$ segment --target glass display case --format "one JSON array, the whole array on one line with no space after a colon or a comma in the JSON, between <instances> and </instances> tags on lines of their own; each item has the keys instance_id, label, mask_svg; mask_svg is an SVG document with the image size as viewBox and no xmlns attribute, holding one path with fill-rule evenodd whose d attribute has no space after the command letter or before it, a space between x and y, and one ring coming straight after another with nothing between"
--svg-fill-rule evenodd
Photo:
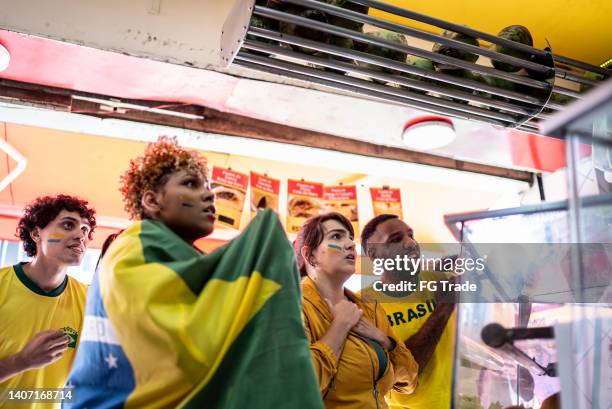
<instances>
[{"instance_id":1,"label":"glass display case","mask_svg":"<svg viewBox=\"0 0 612 409\"><path fill-rule=\"evenodd\" d=\"M486 260L483 271L467 271L459 280L477 283L479 292L459 294L453 401L454 408L494 409L516 407L541 408L561 407L575 409L612 407L612 81L608 81L562 113L553 116L542 125L541 134L565 140L567 193L566 200L505 209L445 216L446 223L461 245L461 256L472 258L479 257ZM594 188L584 189L587 182Z\"/></svg>"}]
</instances>

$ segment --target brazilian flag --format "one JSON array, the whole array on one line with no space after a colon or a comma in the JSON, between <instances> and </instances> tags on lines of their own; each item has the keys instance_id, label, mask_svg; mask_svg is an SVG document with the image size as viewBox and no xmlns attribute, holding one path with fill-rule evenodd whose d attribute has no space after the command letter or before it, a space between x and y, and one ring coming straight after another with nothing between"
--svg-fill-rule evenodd
<instances>
[{"instance_id":1,"label":"brazilian flag","mask_svg":"<svg viewBox=\"0 0 612 409\"><path fill-rule=\"evenodd\" d=\"M89 290L84 326L74 365L66 386L73 388L73 401L64 407L79 408L248 408L255 409L288 408L323 408L320 394L301 317L299 278L293 252L276 214L268 210L260 213L240 236L211 254L203 255L179 237L161 222L148 220L137 222L121 234L110 247Z\"/></svg>"}]
</instances>

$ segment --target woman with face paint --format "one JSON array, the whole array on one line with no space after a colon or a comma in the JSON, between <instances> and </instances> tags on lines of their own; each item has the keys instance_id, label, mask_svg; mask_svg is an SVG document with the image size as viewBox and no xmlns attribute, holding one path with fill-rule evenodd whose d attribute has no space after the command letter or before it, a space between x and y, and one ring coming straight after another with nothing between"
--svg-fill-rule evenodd
<instances>
[{"instance_id":1,"label":"woman with face paint","mask_svg":"<svg viewBox=\"0 0 612 409\"><path fill-rule=\"evenodd\" d=\"M349 220L338 213L328 213L310 219L301 227L294 245L302 279L303 305L303 314L306 332L311 344L311 354L326 408L388 408L383 396L392 389L402 393L411 393L416 386L418 366L409 350L394 335L388 323L384 309L379 304L365 303L355 294L344 287L344 283L355 273L356 257L353 228Z\"/></svg>"}]
</instances>

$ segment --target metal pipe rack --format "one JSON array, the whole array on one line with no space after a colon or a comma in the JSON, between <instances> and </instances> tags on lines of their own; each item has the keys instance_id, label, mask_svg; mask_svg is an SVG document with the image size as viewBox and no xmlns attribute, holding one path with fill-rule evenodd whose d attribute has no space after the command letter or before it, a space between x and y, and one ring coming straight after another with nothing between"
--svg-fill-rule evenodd
<instances>
[{"instance_id":1,"label":"metal pipe rack","mask_svg":"<svg viewBox=\"0 0 612 409\"><path fill-rule=\"evenodd\" d=\"M554 54L548 49L541 50L524 44L374 0L238 0L224 25L221 40L221 59L225 67L233 64L307 81L381 100L443 115L486 122L505 127L537 132L539 122L571 101L582 97L582 93L609 77L609 70ZM369 8L433 26L430 32L368 15ZM406 41L399 42L371 35L363 31L363 24L403 36ZM440 29L471 37L477 45L432 32ZM427 69L410 63L410 58L419 58L431 63L435 69ZM436 52L422 46L429 43L452 49L451 53ZM384 50L408 57L401 60L381 56L376 50ZM492 61L512 66L511 72L495 68ZM491 45L501 46L515 55L497 52ZM475 62L456 57L461 54L479 57Z\"/></svg>"}]
</instances>

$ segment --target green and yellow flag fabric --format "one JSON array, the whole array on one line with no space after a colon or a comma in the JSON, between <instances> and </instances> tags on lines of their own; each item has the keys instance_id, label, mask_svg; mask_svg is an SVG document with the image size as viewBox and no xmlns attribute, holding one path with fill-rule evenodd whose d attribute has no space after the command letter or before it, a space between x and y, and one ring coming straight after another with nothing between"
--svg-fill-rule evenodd
<instances>
[{"instance_id":1,"label":"green and yellow flag fabric","mask_svg":"<svg viewBox=\"0 0 612 409\"><path fill-rule=\"evenodd\" d=\"M269 210L260 213L240 236L211 254L202 255L161 222L147 220L134 223L112 243L89 290L83 331L74 365L67 386L73 388L73 402L65 407L78 408L262 408L323 408L315 373L312 366L308 342L302 325L298 274L292 250L276 214Z\"/></svg>"}]
</instances>

